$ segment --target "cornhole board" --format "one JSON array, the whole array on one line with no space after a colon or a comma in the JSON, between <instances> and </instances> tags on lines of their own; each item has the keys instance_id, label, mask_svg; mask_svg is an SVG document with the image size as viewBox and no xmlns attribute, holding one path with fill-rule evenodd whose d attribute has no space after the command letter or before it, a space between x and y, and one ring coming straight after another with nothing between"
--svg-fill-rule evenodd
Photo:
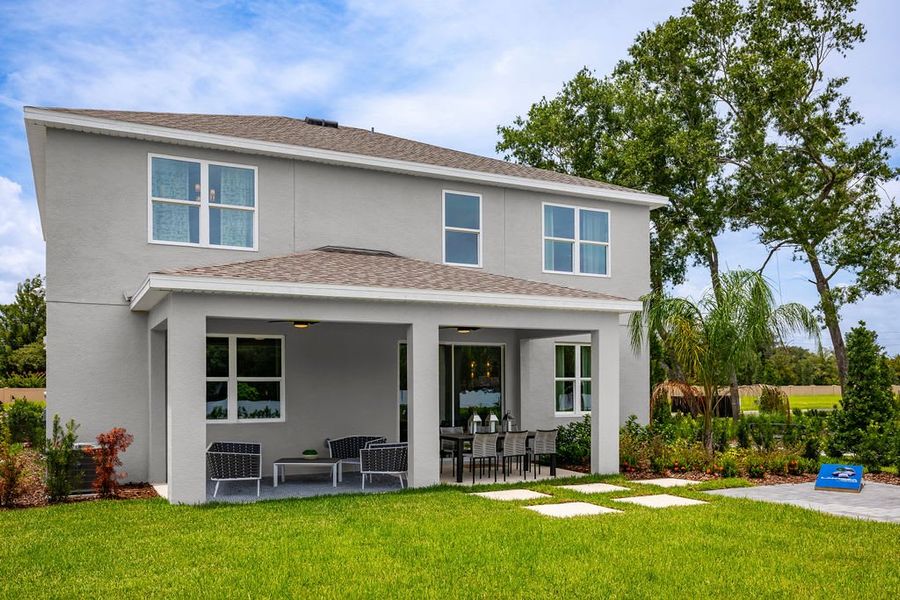
<instances>
[{"instance_id":1,"label":"cornhole board","mask_svg":"<svg viewBox=\"0 0 900 600\"><path fill-rule=\"evenodd\" d=\"M821 468L815 483L815 490L848 492L857 493L861 492L863 485L863 468L859 465L825 464L821 466Z\"/></svg>"}]
</instances>

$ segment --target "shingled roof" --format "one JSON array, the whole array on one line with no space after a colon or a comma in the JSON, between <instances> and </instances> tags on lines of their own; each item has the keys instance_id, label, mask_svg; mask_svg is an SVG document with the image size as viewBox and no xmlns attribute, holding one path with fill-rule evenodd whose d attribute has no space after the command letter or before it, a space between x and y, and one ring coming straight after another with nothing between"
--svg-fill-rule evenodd
<instances>
[{"instance_id":1,"label":"shingled roof","mask_svg":"<svg viewBox=\"0 0 900 600\"><path fill-rule=\"evenodd\" d=\"M245 280L338 286L421 290L568 298L595 300L628 301L623 298L597 292L488 273L481 270L438 264L426 261L401 257L389 252L337 247L324 247L318 249L295 254L220 265L161 271L156 273L163 275Z\"/></svg>"},{"instance_id":2,"label":"shingled roof","mask_svg":"<svg viewBox=\"0 0 900 600\"><path fill-rule=\"evenodd\" d=\"M207 134L212 134L324 150L452 168L488 174L499 175L620 192L641 194L649 199L660 199L656 195L594 180L508 162L459 151L359 128L343 126L329 127L311 124L304 120L280 116L219 115L60 108L46 108L40 110Z\"/></svg>"}]
</instances>

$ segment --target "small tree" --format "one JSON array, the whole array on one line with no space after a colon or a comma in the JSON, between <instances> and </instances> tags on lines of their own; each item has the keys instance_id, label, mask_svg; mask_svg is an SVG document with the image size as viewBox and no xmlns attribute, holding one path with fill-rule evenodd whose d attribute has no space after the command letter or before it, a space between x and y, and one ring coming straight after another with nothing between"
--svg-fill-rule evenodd
<instances>
[{"instance_id":1,"label":"small tree","mask_svg":"<svg viewBox=\"0 0 900 600\"><path fill-rule=\"evenodd\" d=\"M116 427L108 432L99 434L96 439L97 446L86 450L94 459L96 471L96 478L93 484L95 491L102 497L116 497L118 490L118 481L126 476L126 473L117 473L115 468L122 465L119 454L127 449L133 441L133 436L127 433L125 429Z\"/></svg>"},{"instance_id":2,"label":"small tree","mask_svg":"<svg viewBox=\"0 0 900 600\"><path fill-rule=\"evenodd\" d=\"M712 420L720 398L719 388L730 384L730 375L755 360L759 347L774 345L775 340L795 331L801 331L813 336L819 335L815 319L807 307L794 303L777 306L770 288L763 277L755 271L740 270L722 274L719 291L709 290L696 302L689 299L669 297L661 294L651 294L643 298L644 312L631 315L630 324L632 347L639 352L645 336L650 332L658 333L672 356L677 361L683 384L700 386L704 392L700 407L704 421L704 440L708 453L713 451Z\"/></svg>"},{"instance_id":3,"label":"small tree","mask_svg":"<svg viewBox=\"0 0 900 600\"><path fill-rule=\"evenodd\" d=\"M892 395L890 369L884 358L882 349L877 343L877 334L865 327L865 323L860 321L859 326L853 328L847 336L848 364L848 380L842 396L840 408L832 414L831 421L832 441L829 449L832 454L844 452L858 452L862 443L871 429L879 429L870 433L876 435L883 429L891 426L896 412Z\"/></svg>"},{"instance_id":4,"label":"small tree","mask_svg":"<svg viewBox=\"0 0 900 600\"><path fill-rule=\"evenodd\" d=\"M52 434L46 444L47 486L50 500L55 502L64 499L71 493L73 474L78 460L79 450L74 447L78 437L76 433L78 426L73 419L68 421L63 429L58 415L54 415L52 427Z\"/></svg>"}]
</instances>

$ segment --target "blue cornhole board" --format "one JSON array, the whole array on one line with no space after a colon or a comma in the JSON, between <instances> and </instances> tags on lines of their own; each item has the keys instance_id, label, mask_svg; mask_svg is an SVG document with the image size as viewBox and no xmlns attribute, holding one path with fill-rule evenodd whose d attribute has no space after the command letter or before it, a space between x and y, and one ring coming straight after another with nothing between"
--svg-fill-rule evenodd
<instances>
[{"instance_id":1,"label":"blue cornhole board","mask_svg":"<svg viewBox=\"0 0 900 600\"><path fill-rule=\"evenodd\" d=\"M863 466L855 465L831 464L823 464L821 468L815 483L815 490L839 491L859 493L863 486Z\"/></svg>"}]
</instances>

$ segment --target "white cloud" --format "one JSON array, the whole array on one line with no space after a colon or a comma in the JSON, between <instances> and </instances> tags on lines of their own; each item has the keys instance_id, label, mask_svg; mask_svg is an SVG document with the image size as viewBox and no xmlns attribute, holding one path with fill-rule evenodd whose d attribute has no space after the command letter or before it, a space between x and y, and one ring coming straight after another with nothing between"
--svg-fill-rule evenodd
<instances>
[{"instance_id":1,"label":"white cloud","mask_svg":"<svg viewBox=\"0 0 900 600\"><path fill-rule=\"evenodd\" d=\"M17 283L28 277L44 273L44 244L42 239L36 204L33 199L25 197L21 185L0 175L0 215L4 215L0 223L0 303L8 301L14 295Z\"/></svg>"},{"instance_id":2,"label":"white cloud","mask_svg":"<svg viewBox=\"0 0 900 600\"><path fill-rule=\"evenodd\" d=\"M166 0L150 3L84 0L64 9L52 0L0 4L4 32L0 39L0 215L0 303L9 300L17 280L43 270L43 247L29 185L30 175L20 107L25 104L179 111L318 115L431 143L491 155L497 140L496 126L508 124L543 96L551 96L584 65L606 74L624 56L637 33L678 12L689 0L643 0L639 3L608 0L585 2L570 0L544 4L503 1L475 3L449 0L443 2L352 0L345 4L288 1L237 3L217 0L189 3ZM900 63L884 58L896 55L897 43L893 28L899 8L891 3L861 2L859 17L868 25L869 37L834 74L850 74L849 92L867 120L863 135L880 128L900 133L900 114L888 99L900 95ZM790 252L779 252L766 271L784 300L814 305L817 299L805 263L791 261ZM752 231L723 234L720 245L722 268L759 268L766 255ZM897 296L864 301L843 311L848 326L862 316L872 327L892 331ZM679 292L698 297L710 281L703 268L693 268ZM900 195L900 181L888 185L891 195Z\"/></svg>"}]
</instances>

